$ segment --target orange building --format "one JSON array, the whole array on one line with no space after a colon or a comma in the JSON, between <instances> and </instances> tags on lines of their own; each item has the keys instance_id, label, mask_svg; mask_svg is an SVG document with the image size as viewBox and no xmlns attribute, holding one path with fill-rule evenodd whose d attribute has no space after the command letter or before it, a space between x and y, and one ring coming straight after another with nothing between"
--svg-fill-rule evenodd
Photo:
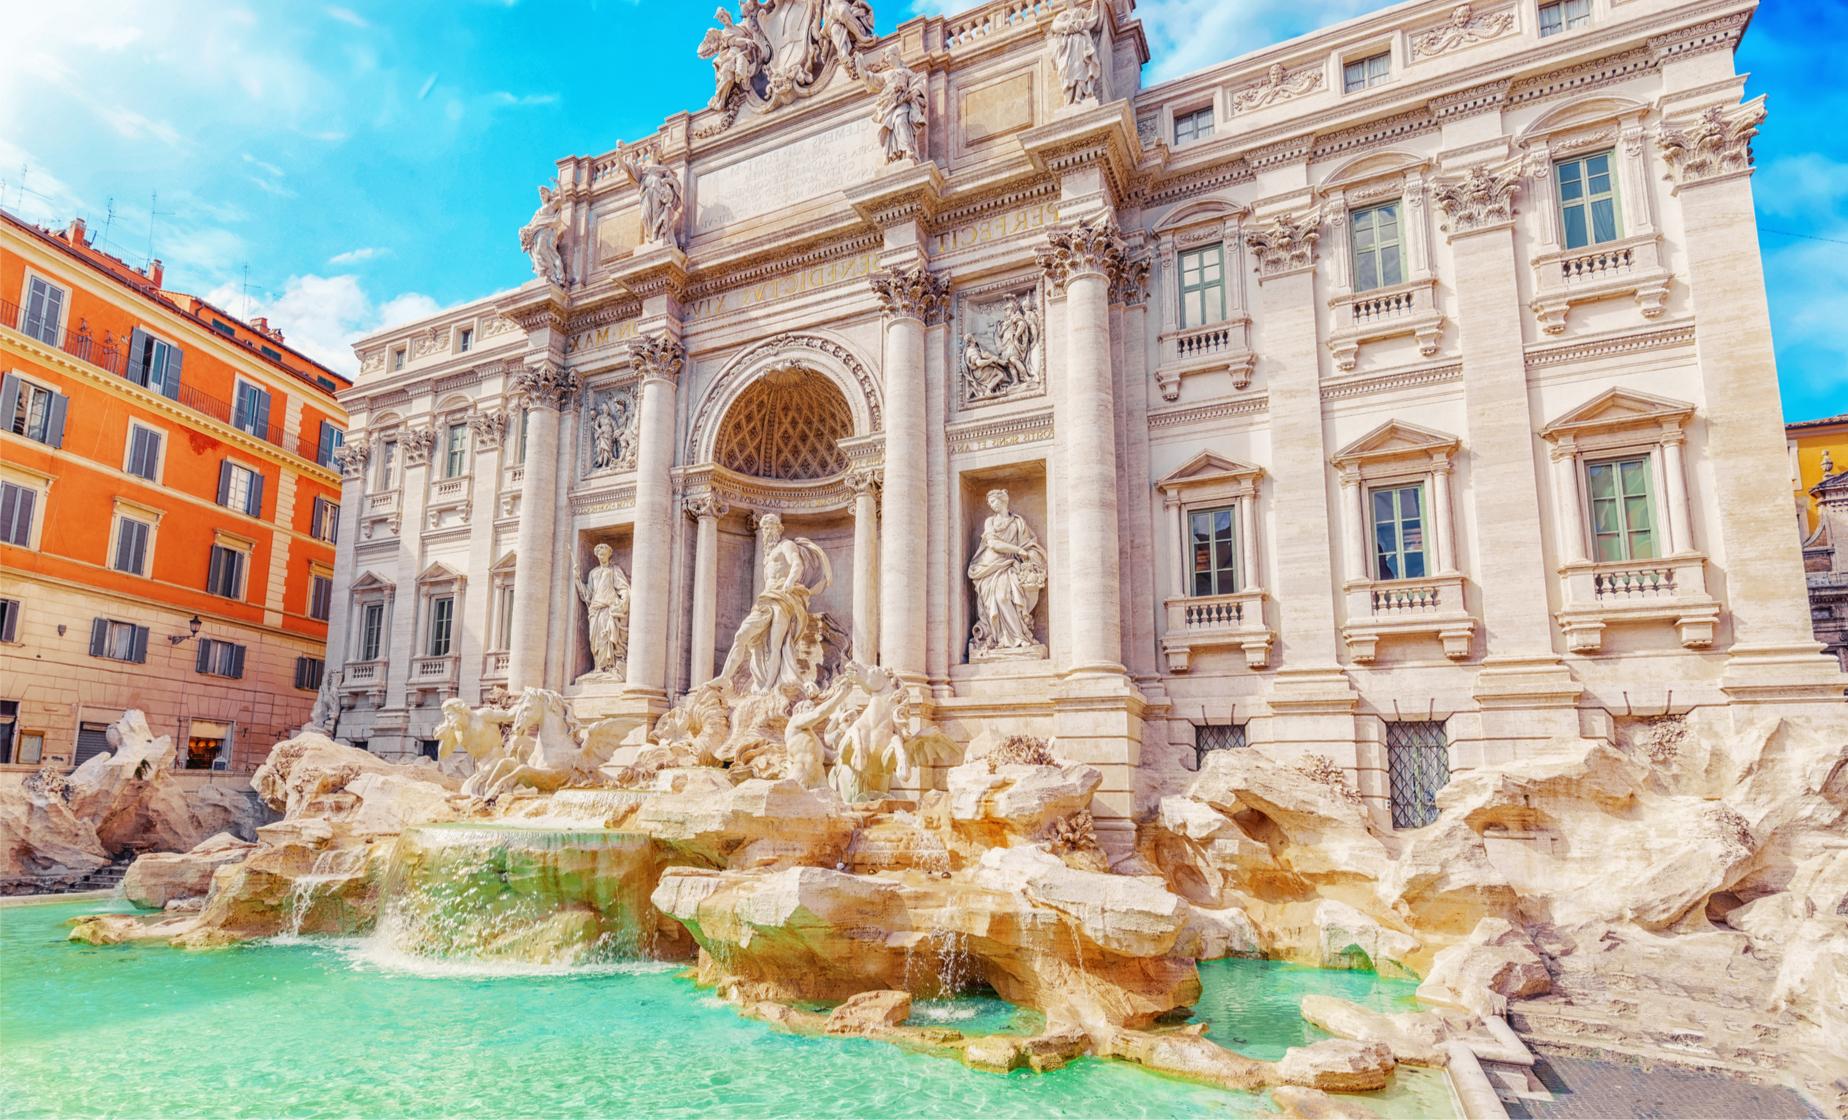
<instances>
[{"instance_id":1,"label":"orange building","mask_svg":"<svg viewBox=\"0 0 1848 1120\"><path fill-rule=\"evenodd\" d=\"M46 760L70 767L107 748L103 730L128 707L145 710L156 732L175 736L183 768L249 773L284 732L307 721L319 685L330 609L340 481L334 461L346 424L335 394L350 382L292 349L261 319L248 324L196 297L163 290L160 262L140 271L90 246L81 220L56 233L0 213L0 770L34 770Z\"/></svg>"},{"instance_id":2,"label":"orange building","mask_svg":"<svg viewBox=\"0 0 1848 1120\"><path fill-rule=\"evenodd\" d=\"M1817 529L1817 498L1812 492L1829 474L1848 471L1848 412L1833 417L1788 424L1786 430L1792 484L1803 538L1807 540Z\"/></svg>"}]
</instances>

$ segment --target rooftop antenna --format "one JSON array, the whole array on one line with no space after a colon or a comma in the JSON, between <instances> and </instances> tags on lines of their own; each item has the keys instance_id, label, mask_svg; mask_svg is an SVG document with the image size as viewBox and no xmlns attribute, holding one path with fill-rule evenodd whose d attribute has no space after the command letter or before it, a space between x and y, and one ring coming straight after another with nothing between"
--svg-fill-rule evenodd
<instances>
[{"instance_id":1,"label":"rooftop antenna","mask_svg":"<svg viewBox=\"0 0 1848 1120\"><path fill-rule=\"evenodd\" d=\"M104 246L109 245L109 233L115 216L113 195L106 200L106 218L102 233L98 243Z\"/></svg>"},{"instance_id":2,"label":"rooftop antenna","mask_svg":"<svg viewBox=\"0 0 1848 1120\"><path fill-rule=\"evenodd\" d=\"M159 216L171 216L171 212L158 211L158 192L151 190L148 233L148 244L144 269L150 267L154 258L153 252L155 223Z\"/></svg>"},{"instance_id":3,"label":"rooftop antenna","mask_svg":"<svg viewBox=\"0 0 1848 1120\"><path fill-rule=\"evenodd\" d=\"M248 292L248 264L247 259L242 266L242 302L241 317L247 322L250 318L250 306Z\"/></svg>"}]
</instances>

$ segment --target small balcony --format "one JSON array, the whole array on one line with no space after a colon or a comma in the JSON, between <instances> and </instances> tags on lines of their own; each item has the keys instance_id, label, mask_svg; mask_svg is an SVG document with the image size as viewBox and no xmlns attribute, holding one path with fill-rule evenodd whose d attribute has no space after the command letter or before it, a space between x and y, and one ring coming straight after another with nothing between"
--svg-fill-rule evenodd
<instances>
[{"instance_id":1,"label":"small balcony","mask_svg":"<svg viewBox=\"0 0 1848 1120\"><path fill-rule=\"evenodd\" d=\"M1535 297L1531 307L1544 332L1552 336L1564 333L1573 305L1626 296L1634 297L1645 319L1654 320L1664 313L1672 279L1663 262L1660 235L1650 234L1578 249L1547 252L1532 258Z\"/></svg>"},{"instance_id":2,"label":"small balcony","mask_svg":"<svg viewBox=\"0 0 1848 1120\"><path fill-rule=\"evenodd\" d=\"M361 542L379 539L397 538L401 529L401 490L395 489L369 494L364 498L359 521L359 538Z\"/></svg>"},{"instance_id":3,"label":"small balcony","mask_svg":"<svg viewBox=\"0 0 1848 1120\"><path fill-rule=\"evenodd\" d=\"M1468 613L1462 575L1451 574L1425 578L1383 581L1371 580L1351 581L1346 585L1347 621L1341 630L1351 658L1362 665L1375 662L1381 639L1412 636L1436 637L1442 644L1445 657L1459 661L1469 656L1477 621Z\"/></svg>"},{"instance_id":4,"label":"small balcony","mask_svg":"<svg viewBox=\"0 0 1848 1120\"><path fill-rule=\"evenodd\" d=\"M413 660L408 684L415 688L454 687L458 678L458 659L455 655L422 656Z\"/></svg>"},{"instance_id":5,"label":"small balcony","mask_svg":"<svg viewBox=\"0 0 1848 1120\"><path fill-rule=\"evenodd\" d=\"M429 499L425 512L425 529L438 530L466 525L470 519L472 503L472 475L461 475L456 477L435 479L430 484Z\"/></svg>"},{"instance_id":6,"label":"small balcony","mask_svg":"<svg viewBox=\"0 0 1848 1120\"><path fill-rule=\"evenodd\" d=\"M1225 595L1172 598L1166 601L1166 627L1161 644L1171 672L1188 671L1194 651L1211 648L1237 647L1243 652L1249 669L1258 670L1267 667L1274 638L1264 619L1265 592L1260 589L1249 589Z\"/></svg>"},{"instance_id":7,"label":"small balcony","mask_svg":"<svg viewBox=\"0 0 1848 1120\"><path fill-rule=\"evenodd\" d=\"M1163 400L1174 401L1179 398L1181 385L1185 378L1227 372L1231 374L1233 390L1243 390L1249 386L1256 359L1250 343L1250 319L1240 316L1221 322L1183 329L1163 334L1160 339L1160 361L1155 375Z\"/></svg>"},{"instance_id":8,"label":"small balcony","mask_svg":"<svg viewBox=\"0 0 1848 1120\"><path fill-rule=\"evenodd\" d=\"M1694 552L1657 560L1573 563L1561 568L1566 601L1557 618L1572 653L1594 653L1601 650L1605 628L1615 624L1672 622L1682 647L1704 650L1712 646L1721 608L1708 592L1705 583L1705 557Z\"/></svg>"},{"instance_id":9,"label":"small balcony","mask_svg":"<svg viewBox=\"0 0 1848 1120\"><path fill-rule=\"evenodd\" d=\"M502 650L488 652L484 657L482 676L483 681L505 681L509 674L510 652Z\"/></svg>"},{"instance_id":10,"label":"small balcony","mask_svg":"<svg viewBox=\"0 0 1848 1120\"><path fill-rule=\"evenodd\" d=\"M1340 294L1330 300L1329 305L1335 316L1335 324L1327 343L1338 370L1349 373L1357 366L1360 348L1364 344L1402 336L1416 336L1421 356L1432 358L1438 351L1445 319L1436 306L1436 279L1424 278L1363 292Z\"/></svg>"}]
</instances>

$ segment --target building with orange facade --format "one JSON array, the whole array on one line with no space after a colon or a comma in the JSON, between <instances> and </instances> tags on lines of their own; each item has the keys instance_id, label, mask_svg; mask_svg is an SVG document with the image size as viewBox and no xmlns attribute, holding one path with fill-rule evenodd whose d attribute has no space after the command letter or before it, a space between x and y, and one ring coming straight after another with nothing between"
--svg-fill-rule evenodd
<instances>
[{"instance_id":1,"label":"building with orange facade","mask_svg":"<svg viewBox=\"0 0 1848 1120\"><path fill-rule=\"evenodd\" d=\"M1848 469L1848 412L1831 417L1788 424L1786 430L1791 479L1801 533L1806 540L1815 534L1819 525L1817 496L1812 492L1825 478Z\"/></svg>"},{"instance_id":2,"label":"building with orange facade","mask_svg":"<svg viewBox=\"0 0 1848 1120\"><path fill-rule=\"evenodd\" d=\"M345 414L334 397L349 381L295 351L262 319L247 323L199 298L163 289L160 261L141 271L92 247L80 220L55 233L0 213L0 770L32 770L48 762L68 768L107 748L104 729L130 707L145 710L154 729L180 743L179 766L194 770L249 773L283 733L307 721L320 683L331 598L340 481L333 460L344 436Z\"/></svg>"}]
</instances>

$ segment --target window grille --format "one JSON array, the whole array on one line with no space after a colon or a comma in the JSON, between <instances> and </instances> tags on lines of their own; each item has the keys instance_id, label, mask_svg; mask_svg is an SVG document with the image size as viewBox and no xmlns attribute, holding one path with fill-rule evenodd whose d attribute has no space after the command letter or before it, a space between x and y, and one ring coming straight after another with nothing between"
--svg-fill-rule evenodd
<instances>
[{"instance_id":1,"label":"window grille","mask_svg":"<svg viewBox=\"0 0 1848 1120\"><path fill-rule=\"evenodd\" d=\"M1213 751L1244 749L1247 745L1246 725L1242 724L1195 724L1196 770L1204 765L1207 755Z\"/></svg>"},{"instance_id":2,"label":"window grille","mask_svg":"<svg viewBox=\"0 0 1848 1120\"><path fill-rule=\"evenodd\" d=\"M1450 772L1445 724L1441 721L1388 722L1386 741L1392 823L1395 829L1411 829L1423 827L1435 821L1438 815L1435 799L1437 791L1447 784Z\"/></svg>"}]
</instances>

